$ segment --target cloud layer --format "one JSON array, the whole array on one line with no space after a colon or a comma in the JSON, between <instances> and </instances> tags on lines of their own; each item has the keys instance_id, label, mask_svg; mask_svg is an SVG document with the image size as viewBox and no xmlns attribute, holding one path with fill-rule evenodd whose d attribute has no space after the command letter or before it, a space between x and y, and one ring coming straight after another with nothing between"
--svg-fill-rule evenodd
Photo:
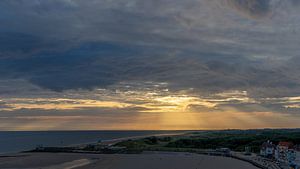
<instances>
[{"instance_id":1,"label":"cloud layer","mask_svg":"<svg viewBox=\"0 0 300 169\"><path fill-rule=\"evenodd\" d=\"M270 1L272 0L227 0L229 5L233 8L253 18L259 18L269 16L271 15L271 10L272 12Z\"/></svg>"},{"instance_id":2,"label":"cloud layer","mask_svg":"<svg viewBox=\"0 0 300 169\"><path fill-rule=\"evenodd\" d=\"M46 111L49 117L49 111L59 111L61 116L74 112L98 109L102 112L123 112L127 119L139 114L175 112L204 113L225 113L230 117L232 112L241 113L254 119L271 114L275 117L287 115L298 119L300 88L300 31L299 4L297 0L193 0L189 1L165 0L142 1L138 0L92 0L88 2L84 0L1 0L0 5L0 116L8 121L7 112L16 112L25 111L31 118L31 110L36 117L36 110ZM161 95L147 98L147 93L161 93ZM268 122L265 126L278 127L275 119L274 123ZM121 118L120 113L106 118ZM279 127L289 123L281 121ZM9 128L9 122L7 122L5 128ZM98 93L99 89L107 91Z\"/></svg>"}]
</instances>

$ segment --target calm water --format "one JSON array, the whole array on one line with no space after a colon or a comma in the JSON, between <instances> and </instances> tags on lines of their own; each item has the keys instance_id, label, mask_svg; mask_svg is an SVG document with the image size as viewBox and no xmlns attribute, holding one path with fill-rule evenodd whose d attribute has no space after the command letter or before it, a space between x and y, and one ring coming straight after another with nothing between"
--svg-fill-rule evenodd
<instances>
[{"instance_id":1,"label":"calm water","mask_svg":"<svg viewBox=\"0 0 300 169\"><path fill-rule=\"evenodd\" d=\"M37 145L50 146L66 146L76 144L95 142L102 140L108 140L128 137L139 136L145 136L159 134L171 134L182 133L182 131L122 131L46 131L44 132L40 131L38 132L0 132L0 154L7 153L17 152L34 149Z\"/></svg>"}]
</instances>

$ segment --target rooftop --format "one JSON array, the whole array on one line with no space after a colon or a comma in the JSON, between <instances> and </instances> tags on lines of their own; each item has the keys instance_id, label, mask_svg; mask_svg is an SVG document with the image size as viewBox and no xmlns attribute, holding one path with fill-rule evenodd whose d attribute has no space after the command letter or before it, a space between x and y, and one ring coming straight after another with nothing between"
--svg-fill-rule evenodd
<instances>
[{"instance_id":1,"label":"rooftop","mask_svg":"<svg viewBox=\"0 0 300 169\"><path fill-rule=\"evenodd\" d=\"M279 142L279 144L277 145L281 146L291 148L293 147L293 143L289 142Z\"/></svg>"}]
</instances>

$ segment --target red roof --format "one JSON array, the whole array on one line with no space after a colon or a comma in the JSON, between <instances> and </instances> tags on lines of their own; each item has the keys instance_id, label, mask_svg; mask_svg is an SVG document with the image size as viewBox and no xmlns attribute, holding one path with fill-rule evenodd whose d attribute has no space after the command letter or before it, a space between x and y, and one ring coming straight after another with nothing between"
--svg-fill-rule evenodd
<instances>
[{"instance_id":1,"label":"red roof","mask_svg":"<svg viewBox=\"0 0 300 169\"><path fill-rule=\"evenodd\" d=\"M293 147L293 143L289 142L279 142L279 144L277 145L281 146L291 148Z\"/></svg>"}]
</instances>

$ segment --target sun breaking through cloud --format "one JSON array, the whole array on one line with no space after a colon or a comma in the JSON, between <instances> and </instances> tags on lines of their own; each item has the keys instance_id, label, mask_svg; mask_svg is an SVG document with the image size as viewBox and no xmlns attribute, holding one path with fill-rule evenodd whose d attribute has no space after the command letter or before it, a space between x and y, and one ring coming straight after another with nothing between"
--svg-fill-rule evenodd
<instances>
[{"instance_id":1,"label":"sun breaking through cloud","mask_svg":"<svg viewBox=\"0 0 300 169\"><path fill-rule=\"evenodd\" d=\"M158 0L152 1L130 0L92 0L88 1L82 0L1 0L0 8L0 130L73 129L199 129L284 127L282 128L299 127L300 93L300 31L299 2L294 0L201 0L179 1Z\"/></svg>"}]
</instances>

